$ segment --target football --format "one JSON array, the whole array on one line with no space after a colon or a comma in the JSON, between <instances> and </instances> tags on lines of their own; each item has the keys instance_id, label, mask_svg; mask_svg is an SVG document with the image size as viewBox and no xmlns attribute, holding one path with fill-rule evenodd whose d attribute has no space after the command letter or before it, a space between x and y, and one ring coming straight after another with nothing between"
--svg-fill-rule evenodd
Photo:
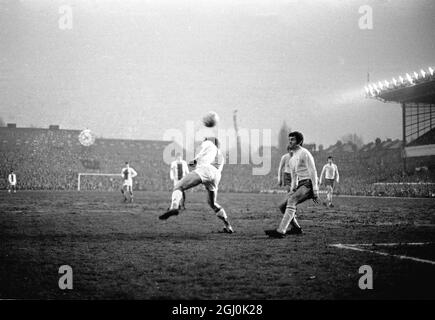
<instances>
[{"instance_id":1,"label":"football","mask_svg":"<svg viewBox=\"0 0 435 320\"><path fill-rule=\"evenodd\" d=\"M213 111L209 111L203 118L203 124L207 127L212 127L216 126L219 121L219 117L217 113Z\"/></svg>"},{"instance_id":2,"label":"football","mask_svg":"<svg viewBox=\"0 0 435 320\"><path fill-rule=\"evenodd\" d=\"M82 131L81 131L78 138L79 138L79 142L84 146L91 146L95 141L95 135L91 130L87 129L86 129Z\"/></svg>"}]
</instances>

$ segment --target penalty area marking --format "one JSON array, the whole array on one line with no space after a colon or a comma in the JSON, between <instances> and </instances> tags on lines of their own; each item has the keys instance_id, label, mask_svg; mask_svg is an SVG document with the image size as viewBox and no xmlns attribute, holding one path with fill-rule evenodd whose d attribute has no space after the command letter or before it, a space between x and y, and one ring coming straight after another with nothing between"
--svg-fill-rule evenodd
<instances>
[{"instance_id":1,"label":"penalty area marking","mask_svg":"<svg viewBox=\"0 0 435 320\"><path fill-rule=\"evenodd\" d=\"M423 242L419 243L383 243L375 244L377 243L369 244L330 244L330 246L342 249L347 249L362 252L368 252L373 253L384 256L388 256L397 258L405 260L410 260L423 263L427 263L435 266L435 261L424 259L403 255L399 255L391 254L385 252L370 250L368 249L358 248L358 246L397 246L401 245L420 246L431 244L433 244L429 242Z\"/></svg>"}]
</instances>

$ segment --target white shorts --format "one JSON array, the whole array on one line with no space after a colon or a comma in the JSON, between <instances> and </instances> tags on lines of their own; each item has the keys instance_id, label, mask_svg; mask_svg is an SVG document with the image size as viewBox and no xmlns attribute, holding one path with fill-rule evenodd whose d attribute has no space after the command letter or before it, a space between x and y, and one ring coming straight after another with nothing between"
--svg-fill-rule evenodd
<instances>
[{"instance_id":1,"label":"white shorts","mask_svg":"<svg viewBox=\"0 0 435 320\"><path fill-rule=\"evenodd\" d=\"M128 186L126 187L131 187L132 189L133 182L128 180L124 180L123 185L123 187Z\"/></svg>"},{"instance_id":2,"label":"white shorts","mask_svg":"<svg viewBox=\"0 0 435 320\"><path fill-rule=\"evenodd\" d=\"M210 165L204 165L206 166L202 166L195 168L194 172L198 174L207 190L212 191L216 191L218 190L218 186L221 178L221 173L214 166Z\"/></svg>"},{"instance_id":3,"label":"white shorts","mask_svg":"<svg viewBox=\"0 0 435 320\"><path fill-rule=\"evenodd\" d=\"M176 180L175 178L173 181L174 188L178 182L179 183L182 179Z\"/></svg>"}]
</instances>

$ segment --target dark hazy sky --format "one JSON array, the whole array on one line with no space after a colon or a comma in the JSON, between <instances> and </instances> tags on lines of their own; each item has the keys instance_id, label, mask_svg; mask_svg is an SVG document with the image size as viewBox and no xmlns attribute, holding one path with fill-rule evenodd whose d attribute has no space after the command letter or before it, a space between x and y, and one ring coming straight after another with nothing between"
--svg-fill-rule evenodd
<instances>
[{"instance_id":1,"label":"dark hazy sky","mask_svg":"<svg viewBox=\"0 0 435 320\"><path fill-rule=\"evenodd\" d=\"M326 0L322 1L112 1L38 0L18 1L0 0L0 116L7 122L16 122L18 126L59 124L63 128L80 129L89 128L100 136L139 139L162 139L165 130L172 128L184 129L186 121L194 121L198 126L201 115L211 109L219 113L222 128L232 128L232 110L238 109L240 127L273 130L274 139L283 120L293 129L303 131L307 142L329 145L346 133L356 133L363 136L365 142L380 138L401 138L401 113L399 105L364 99L363 90L369 69L371 80L384 80L435 65L435 0L361 1ZM359 30L359 6L367 4L373 8L373 30ZM73 30L59 30L59 5L71 5L73 16Z\"/></svg>"}]
</instances>

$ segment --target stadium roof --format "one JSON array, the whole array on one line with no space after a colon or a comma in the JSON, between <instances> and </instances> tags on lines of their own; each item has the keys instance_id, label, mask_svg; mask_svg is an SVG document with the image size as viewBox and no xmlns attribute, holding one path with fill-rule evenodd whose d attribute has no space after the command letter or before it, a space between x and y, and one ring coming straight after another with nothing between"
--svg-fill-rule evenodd
<instances>
[{"instance_id":1,"label":"stadium roof","mask_svg":"<svg viewBox=\"0 0 435 320\"><path fill-rule=\"evenodd\" d=\"M389 91L381 92L377 98L384 101L388 101L404 103L416 103L431 104L435 104L435 80L431 80L431 81L414 85L410 87L406 87Z\"/></svg>"},{"instance_id":2,"label":"stadium roof","mask_svg":"<svg viewBox=\"0 0 435 320\"><path fill-rule=\"evenodd\" d=\"M411 103L435 104L435 71L430 67L427 72L422 69L420 73L414 72L412 74L406 73L405 77L399 76L398 81L394 78L390 82L386 80L376 83L368 84L365 88L367 97L374 98L386 102Z\"/></svg>"}]
</instances>

